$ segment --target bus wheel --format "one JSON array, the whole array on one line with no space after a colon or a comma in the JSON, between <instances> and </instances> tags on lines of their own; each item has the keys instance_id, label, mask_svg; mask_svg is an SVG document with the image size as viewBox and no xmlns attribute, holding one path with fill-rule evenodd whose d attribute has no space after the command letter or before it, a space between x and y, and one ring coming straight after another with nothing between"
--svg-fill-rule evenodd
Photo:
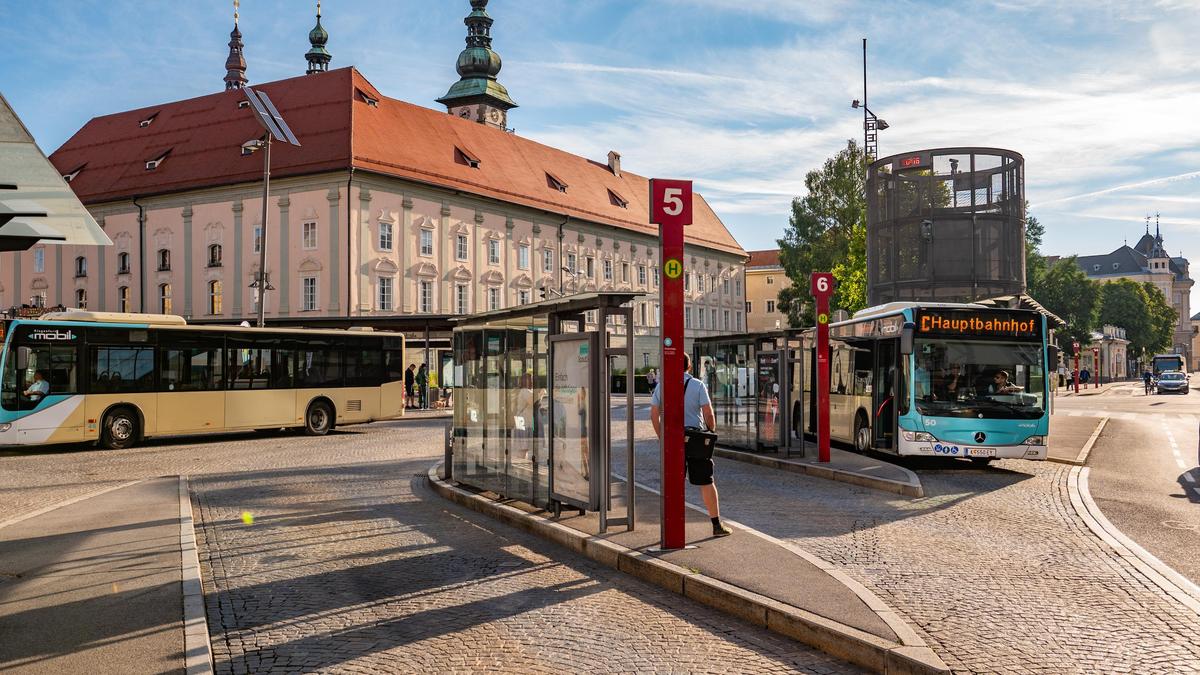
<instances>
[{"instance_id":1,"label":"bus wheel","mask_svg":"<svg viewBox=\"0 0 1200 675\"><path fill-rule=\"evenodd\" d=\"M328 403L321 401L317 401L309 405L306 415L304 431L306 435L315 436L321 436L327 434L331 429L333 425L333 413L332 409Z\"/></svg>"},{"instance_id":2,"label":"bus wheel","mask_svg":"<svg viewBox=\"0 0 1200 675\"><path fill-rule=\"evenodd\" d=\"M854 435L854 446L856 451L860 453L864 453L870 450L872 445L871 440L871 429L867 424L864 416L861 413L856 416Z\"/></svg>"},{"instance_id":3,"label":"bus wheel","mask_svg":"<svg viewBox=\"0 0 1200 675\"><path fill-rule=\"evenodd\" d=\"M987 457L975 457L969 459L976 468L986 468L993 460L993 458Z\"/></svg>"},{"instance_id":4,"label":"bus wheel","mask_svg":"<svg viewBox=\"0 0 1200 675\"><path fill-rule=\"evenodd\" d=\"M138 422L136 414L128 408L118 408L107 415L102 426L101 445L107 449L125 449L133 446L137 439L138 431Z\"/></svg>"}]
</instances>

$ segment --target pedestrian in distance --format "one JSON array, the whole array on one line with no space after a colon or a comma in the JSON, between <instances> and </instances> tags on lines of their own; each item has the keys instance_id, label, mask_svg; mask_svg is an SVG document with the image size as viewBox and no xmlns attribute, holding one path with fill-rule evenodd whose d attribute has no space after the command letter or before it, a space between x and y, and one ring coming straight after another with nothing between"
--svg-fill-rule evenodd
<instances>
[{"instance_id":1,"label":"pedestrian in distance","mask_svg":"<svg viewBox=\"0 0 1200 675\"><path fill-rule=\"evenodd\" d=\"M684 421L685 433L688 428L715 431L716 423L710 395L704 383L691 375L691 360L689 355L684 354ZM712 458L685 459L685 476L691 484L698 486L712 523L714 537L729 536L733 532L720 521L719 498L713 475L715 467ZM661 442L663 430L661 380L651 396L651 418L656 434Z\"/></svg>"},{"instance_id":2,"label":"pedestrian in distance","mask_svg":"<svg viewBox=\"0 0 1200 675\"><path fill-rule=\"evenodd\" d=\"M419 396L419 409L426 409L428 406L429 377L427 365L422 363L417 372L415 378Z\"/></svg>"},{"instance_id":3,"label":"pedestrian in distance","mask_svg":"<svg viewBox=\"0 0 1200 675\"><path fill-rule=\"evenodd\" d=\"M1153 377L1149 370L1144 370L1142 377L1144 384L1145 395L1150 395L1152 391L1153 381Z\"/></svg>"},{"instance_id":4,"label":"pedestrian in distance","mask_svg":"<svg viewBox=\"0 0 1200 675\"><path fill-rule=\"evenodd\" d=\"M406 370L404 375L405 393L405 405L406 409L412 409L415 405L415 377L416 365L411 363Z\"/></svg>"}]
</instances>

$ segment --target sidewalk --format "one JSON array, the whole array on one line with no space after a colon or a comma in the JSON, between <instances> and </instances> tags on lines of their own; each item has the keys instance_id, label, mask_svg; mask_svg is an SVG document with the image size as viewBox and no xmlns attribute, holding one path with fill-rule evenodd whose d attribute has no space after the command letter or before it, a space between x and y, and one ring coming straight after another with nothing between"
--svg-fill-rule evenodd
<instances>
[{"instance_id":1,"label":"sidewalk","mask_svg":"<svg viewBox=\"0 0 1200 675\"><path fill-rule=\"evenodd\" d=\"M184 610L182 592L179 478L171 477L145 481L108 491L0 528L0 670L27 673L80 673L183 672L185 665Z\"/></svg>"},{"instance_id":2,"label":"sidewalk","mask_svg":"<svg viewBox=\"0 0 1200 675\"><path fill-rule=\"evenodd\" d=\"M1128 380L1121 380L1114 382L1106 382L1102 384L1097 388L1092 382L1080 385L1079 396L1090 396L1104 394L1108 392L1112 389L1121 385L1141 385L1140 381ZM1060 397L1076 396L1075 391L1073 386L1059 387L1053 395Z\"/></svg>"},{"instance_id":3,"label":"sidewalk","mask_svg":"<svg viewBox=\"0 0 1200 675\"><path fill-rule=\"evenodd\" d=\"M441 496L555 542L592 559L742 619L813 646L839 658L879 672L938 673L949 672L941 660L896 613L862 585L799 548L732 522L733 536L714 539L707 514L690 507L686 512L687 549L665 552L657 550L660 531L658 510L652 507L639 509L634 532L619 526L602 535L598 533L598 514L567 515L555 520L530 505L515 501L499 502L439 478L440 465L429 470L429 483ZM639 486L637 502L646 506L658 503L658 493Z\"/></svg>"},{"instance_id":4,"label":"sidewalk","mask_svg":"<svg viewBox=\"0 0 1200 675\"><path fill-rule=\"evenodd\" d=\"M1107 423L1107 418L1081 417L1062 415L1051 415L1050 420L1050 432L1048 438L1048 449L1047 460L1072 465L1084 465L1093 445Z\"/></svg>"}]
</instances>

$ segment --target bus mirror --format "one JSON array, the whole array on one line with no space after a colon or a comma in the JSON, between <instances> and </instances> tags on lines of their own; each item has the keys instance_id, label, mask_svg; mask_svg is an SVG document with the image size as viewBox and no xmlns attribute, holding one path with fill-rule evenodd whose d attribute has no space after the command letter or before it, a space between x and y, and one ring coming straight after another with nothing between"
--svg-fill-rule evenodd
<instances>
[{"instance_id":1,"label":"bus mirror","mask_svg":"<svg viewBox=\"0 0 1200 675\"><path fill-rule=\"evenodd\" d=\"M914 350L914 338L915 324L909 322L904 323L900 333L900 351L902 355L911 355Z\"/></svg>"},{"instance_id":2,"label":"bus mirror","mask_svg":"<svg viewBox=\"0 0 1200 675\"><path fill-rule=\"evenodd\" d=\"M25 370L28 365L30 350L28 347L18 347L16 357L16 364L17 370Z\"/></svg>"},{"instance_id":3,"label":"bus mirror","mask_svg":"<svg viewBox=\"0 0 1200 675\"><path fill-rule=\"evenodd\" d=\"M1054 345L1047 345L1047 361L1049 369L1053 369L1057 368L1059 361L1059 348Z\"/></svg>"}]
</instances>

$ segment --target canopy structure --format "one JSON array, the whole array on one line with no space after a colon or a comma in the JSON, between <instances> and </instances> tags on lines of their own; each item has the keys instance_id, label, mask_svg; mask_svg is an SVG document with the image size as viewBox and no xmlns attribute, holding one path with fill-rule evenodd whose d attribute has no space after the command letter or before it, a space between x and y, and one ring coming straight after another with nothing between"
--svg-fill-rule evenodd
<instances>
[{"instance_id":1,"label":"canopy structure","mask_svg":"<svg viewBox=\"0 0 1200 675\"><path fill-rule=\"evenodd\" d=\"M112 245L111 241L73 192L64 178L42 152L5 98L0 94L0 251L26 251L38 242L53 244Z\"/></svg>"}]
</instances>

